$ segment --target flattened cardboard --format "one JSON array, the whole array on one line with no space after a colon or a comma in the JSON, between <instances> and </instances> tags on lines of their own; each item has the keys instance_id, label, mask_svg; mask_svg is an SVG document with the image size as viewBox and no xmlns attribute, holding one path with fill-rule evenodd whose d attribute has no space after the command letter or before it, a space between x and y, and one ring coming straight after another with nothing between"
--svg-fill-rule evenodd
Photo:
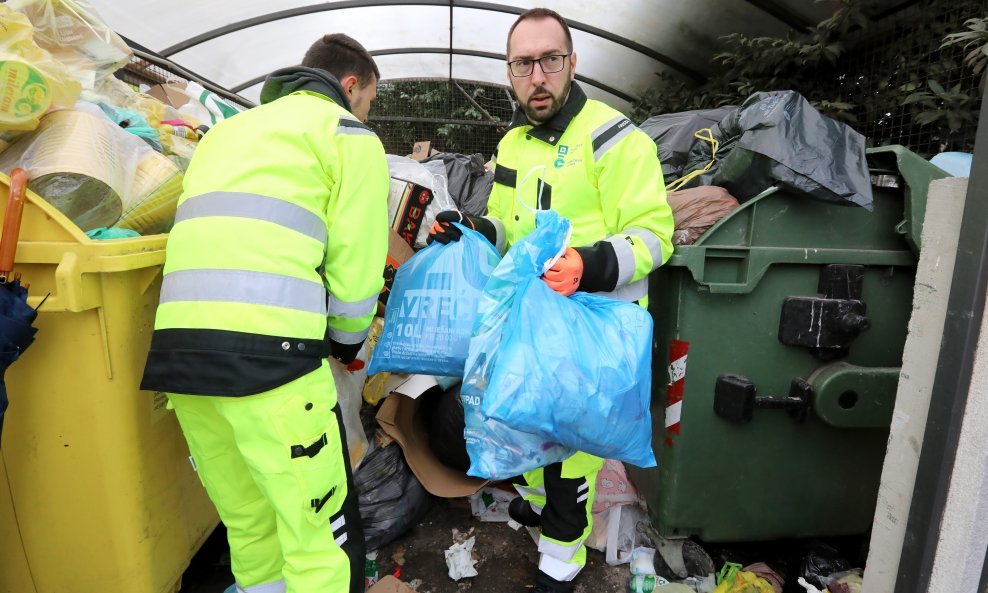
<instances>
[{"instance_id":1,"label":"flattened cardboard","mask_svg":"<svg viewBox=\"0 0 988 593\"><path fill-rule=\"evenodd\" d=\"M418 396L414 399L397 391L400 386L384 400L377 415L378 423L386 433L397 441L402 448L407 462L412 471L426 489L433 495L445 498L455 498L471 496L489 482L479 478L471 477L440 462L431 451L423 424L417 413L422 399Z\"/></svg>"},{"instance_id":2,"label":"flattened cardboard","mask_svg":"<svg viewBox=\"0 0 988 593\"><path fill-rule=\"evenodd\" d=\"M391 575L387 575L382 578L369 589L366 593L418 593L403 582Z\"/></svg>"},{"instance_id":3,"label":"flattened cardboard","mask_svg":"<svg viewBox=\"0 0 988 593\"><path fill-rule=\"evenodd\" d=\"M191 100L188 94L176 83L166 83L152 86L147 92L147 94L174 108L179 108L183 106Z\"/></svg>"},{"instance_id":4,"label":"flattened cardboard","mask_svg":"<svg viewBox=\"0 0 988 593\"><path fill-rule=\"evenodd\" d=\"M439 385L435 377L428 375L410 375L408 379L401 384L395 387L392 391L399 394L406 396L412 399L416 399L421 395L430 389Z\"/></svg>"}]
</instances>

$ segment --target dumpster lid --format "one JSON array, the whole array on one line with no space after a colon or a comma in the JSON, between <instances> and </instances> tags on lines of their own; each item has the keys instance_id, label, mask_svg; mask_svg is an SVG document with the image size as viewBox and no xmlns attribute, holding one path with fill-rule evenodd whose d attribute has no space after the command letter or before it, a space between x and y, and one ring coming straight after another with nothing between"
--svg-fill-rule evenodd
<instances>
[{"instance_id":1,"label":"dumpster lid","mask_svg":"<svg viewBox=\"0 0 988 593\"><path fill-rule=\"evenodd\" d=\"M868 149L866 152L873 185L878 187L902 189L904 201L904 219L896 229L905 236L912 251L918 255L921 247L921 237L929 186L932 181L949 176L946 172L901 145L894 145Z\"/></svg>"}]
</instances>

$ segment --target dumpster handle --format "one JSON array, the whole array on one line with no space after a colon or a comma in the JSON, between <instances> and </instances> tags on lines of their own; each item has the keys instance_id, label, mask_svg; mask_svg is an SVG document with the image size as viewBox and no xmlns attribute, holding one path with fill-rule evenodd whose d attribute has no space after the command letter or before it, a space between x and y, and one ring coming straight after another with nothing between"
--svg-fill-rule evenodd
<instances>
[{"instance_id":1,"label":"dumpster handle","mask_svg":"<svg viewBox=\"0 0 988 593\"><path fill-rule=\"evenodd\" d=\"M10 176L10 183L9 194L0 242L0 284L5 284L13 268L24 206L26 189L28 181L28 173L23 169L18 167L13 169Z\"/></svg>"}]
</instances>

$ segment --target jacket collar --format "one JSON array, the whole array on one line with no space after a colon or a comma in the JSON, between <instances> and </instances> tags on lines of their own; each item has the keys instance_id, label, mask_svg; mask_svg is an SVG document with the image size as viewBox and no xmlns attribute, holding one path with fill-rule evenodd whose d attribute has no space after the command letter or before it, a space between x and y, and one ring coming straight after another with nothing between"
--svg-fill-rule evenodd
<instances>
[{"instance_id":1,"label":"jacket collar","mask_svg":"<svg viewBox=\"0 0 988 593\"><path fill-rule=\"evenodd\" d=\"M572 82L568 98L562 108L549 120L531 128L527 133L553 146L554 147L571 122L582 109L587 100L585 93L577 82ZM515 111L509 129L532 124L519 106Z\"/></svg>"},{"instance_id":2,"label":"jacket collar","mask_svg":"<svg viewBox=\"0 0 988 593\"><path fill-rule=\"evenodd\" d=\"M268 103L294 92L303 91L314 92L325 96L347 110L351 110L350 104L346 97L342 86L335 76L325 70L298 66L294 66L277 70L271 73L265 81L261 91L260 98L262 104Z\"/></svg>"}]
</instances>

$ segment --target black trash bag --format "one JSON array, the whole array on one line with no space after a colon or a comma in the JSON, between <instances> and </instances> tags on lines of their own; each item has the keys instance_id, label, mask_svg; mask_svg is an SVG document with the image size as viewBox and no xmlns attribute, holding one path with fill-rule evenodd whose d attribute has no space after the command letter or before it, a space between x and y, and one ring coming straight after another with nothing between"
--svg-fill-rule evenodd
<instances>
[{"instance_id":1,"label":"black trash bag","mask_svg":"<svg viewBox=\"0 0 988 593\"><path fill-rule=\"evenodd\" d=\"M422 401L419 409L427 435L429 447L438 460L445 465L466 473L471 464L467 451L464 433L465 429L464 410L460 395L461 383L446 391L442 391L436 388L422 395Z\"/></svg>"},{"instance_id":2,"label":"black trash bag","mask_svg":"<svg viewBox=\"0 0 988 593\"><path fill-rule=\"evenodd\" d=\"M401 449L395 442L382 448L376 448L366 455L353 477L358 494L358 503L367 551L371 551L389 543L407 531L421 520L431 507L434 499L424 488L412 472L405 460Z\"/></svg>"},{"instance_id":3,"label":"black trash bag","mask_svg":"<svg viewBox=\"0 0 988 593\"><path fill-rule=\"evenodd\" d=\"M459 210L474 216L484 216L487 212L487 205L494 180L493 172L485 169L485 162L483 156L479 153L470 155L440 152L427 158L424 162L441 160L446 168L449 194Z\"/></svg>"},{"instance_id":4,"label":"black trash bag","mask_svg":"<svg viewBox=\"0 0 988 593\"><path fill-rule=\"evenodd\" d=\"M726 188L742 204L774 184L822 201L847 205L857 205L871 211L873 198L865 151L865 138L849 126L822 115L803 97L794 91L757 92L747 99L737 112L729 112L718 125L712 128L713 135L720 143L713 167L684 186L714 185ZM691 151L683 175L704 168L711 160L712 144L696 140Z\"/></svg>"},{"instance_id":5,"label":"black trash bag","mask_svg":"<svg viewBox=\"0 0 988 593\"><path fill-rule=\"evenodd\" d=\"M642 123L640 128L655 141L665 184L667 185L681 177L691 149L695 142L694 133L705 128L710 128L722 120L727 113L737 107L722 107L709 110L697 110L653 116Z\"/></svg>"},{"instance_id":6,"label":"black trash bag","mask_svg":"<svg viewBox=\"0 0 988 593\"><path fill-rule=\"evenodd\" d=\"M850 569L851 565L838 551L826 543L818 542L812 542L807 547L801 563L800 575L813 585L822 590L829 584L830 576Z\"/></svg>"}]
</instances>

